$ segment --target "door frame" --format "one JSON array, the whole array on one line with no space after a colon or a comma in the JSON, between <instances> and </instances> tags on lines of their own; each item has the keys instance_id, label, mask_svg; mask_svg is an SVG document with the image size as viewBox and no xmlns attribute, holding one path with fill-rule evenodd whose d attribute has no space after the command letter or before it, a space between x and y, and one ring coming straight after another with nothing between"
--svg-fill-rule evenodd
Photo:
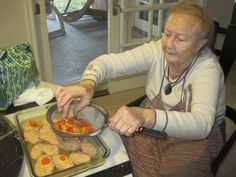
<instances>
[{"instance_id":1,"label":"door frame","mask_svg":"<svg viewBox=\"0 0 236 177\"><path fill-rule=\"evenodd\" d=\"M38 42L35 42L35 51L37 51L37 55L35 58L38 64L38 65L40 80L48 82L53 83L52 65L51 60L50 49L49 44L49 40L47 24L46 16L45 0L33 0L33 6L34 12L38 11L37 10L36 8L38 5L40 9L40 13L34 13L34 22L36 29L36 39L34 39Z\"/></svg>"}]
</instances>

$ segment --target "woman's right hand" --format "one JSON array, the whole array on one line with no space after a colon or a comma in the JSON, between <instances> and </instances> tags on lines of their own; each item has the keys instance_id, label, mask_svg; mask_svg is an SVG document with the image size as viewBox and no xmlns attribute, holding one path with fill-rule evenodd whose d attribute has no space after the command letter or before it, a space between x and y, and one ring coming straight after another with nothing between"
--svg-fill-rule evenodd
<instances>
[{"instance_id":1,"label":"woman's right hand","mask_svg":"<svg viewBox=\"0 0 236 177\"><path fill-rule=\"evenodd\" d=\"M59 87L58 88L55 95L57 100L58 111L62 113L63 117L65 117L68 115L71 102L75 99L79 98L79 100L74 106L74 114L75 114L85 107L86 105L90 104L91 101L94 94L95 86L95 82L91 80L84 80L79 83L79 84L75 86Z\"/></svg>"}]
</instances>

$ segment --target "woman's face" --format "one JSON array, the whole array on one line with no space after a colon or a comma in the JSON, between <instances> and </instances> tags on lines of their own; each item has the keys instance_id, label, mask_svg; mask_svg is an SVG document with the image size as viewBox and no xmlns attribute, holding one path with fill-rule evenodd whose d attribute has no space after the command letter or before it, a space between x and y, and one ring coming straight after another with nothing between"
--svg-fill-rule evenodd
<instances>
[{"instance_id":1,"label":"woman's face","mask_svg":"<svg viewBox=\"0 0 236 177\"><path fill-rule=\"evenodd\" d=\"M167 20L164 31L162 39L162 45L164 49L165 53L165 57L166 61L170 64L176 65L188 65L192 60L196 54L200 49L207 41L207 39L200 39L198 34L200 33L200 29L198 23L195 18L187 15L179 14L172 14Z\"/></svg>"}]
</instances>

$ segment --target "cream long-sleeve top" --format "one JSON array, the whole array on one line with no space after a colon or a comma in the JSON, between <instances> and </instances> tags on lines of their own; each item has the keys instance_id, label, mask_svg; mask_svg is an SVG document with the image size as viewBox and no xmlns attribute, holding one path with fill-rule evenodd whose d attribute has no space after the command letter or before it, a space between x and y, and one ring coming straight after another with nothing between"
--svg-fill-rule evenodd
<instances>
[{"instance_id":1,"label":"cream long-sleeve top","mask_svg":"<svg viewBox=\"0 0 236 177\"><path fill-rule=\"evenodd\" d=\"M183 80L173 87L171 94L167 95L164 92L164 86L168 83L167 79L164 75L166 64L160 39L159 41L153 41L133 49L117 54L108 54L95 58L87 67L84 72L82 79L90 79L98 83L103 80L146 71L147 75L146 86L145 90L147 97L151 100L157 95L161 86L162 79L164 76L163 84L161 91L163 105L168 115L168 123L165 132L171 137L185 139L190 139L194 140L203 139L207 137L211 131L214 123L220 124L224 118L225 114L225 98L224 75L217 58L210 49L204 48L199 54L195 62L191 67L186 77L185 86L186 93L184 95L184 99L188 100L186 106L191 107L191 111L184 112L170 111L169 109L177 104L180 100L182 90ZM154 129L161 131L165 126L167 119L164 111L159 109L155 109L156 113L156 122ZM191 94L186 87L191 84Z\"/></svg>"}]
</instances>

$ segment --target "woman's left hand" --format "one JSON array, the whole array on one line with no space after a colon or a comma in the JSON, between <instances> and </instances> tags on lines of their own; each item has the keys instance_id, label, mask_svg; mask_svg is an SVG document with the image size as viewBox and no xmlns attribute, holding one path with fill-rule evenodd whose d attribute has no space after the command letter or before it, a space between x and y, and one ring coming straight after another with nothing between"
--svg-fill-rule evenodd
<instances>
[{"instance_id":1,"label":"woman's left hand","mask_svg":"<svg viewBox=\"0 0 236 177\"><path fill-rule=\"evenodd\" d=\"M151 109L147 109L136 107L132 107L122 106L115 114L115 115L108 120L110 121L109 126L110 128L118 132L119 132L119 134L127 136L131 136L138 128L142 126L148 128L153 128L156 120L155 114L155 110Z\"/></svg>"}]
</instances>

